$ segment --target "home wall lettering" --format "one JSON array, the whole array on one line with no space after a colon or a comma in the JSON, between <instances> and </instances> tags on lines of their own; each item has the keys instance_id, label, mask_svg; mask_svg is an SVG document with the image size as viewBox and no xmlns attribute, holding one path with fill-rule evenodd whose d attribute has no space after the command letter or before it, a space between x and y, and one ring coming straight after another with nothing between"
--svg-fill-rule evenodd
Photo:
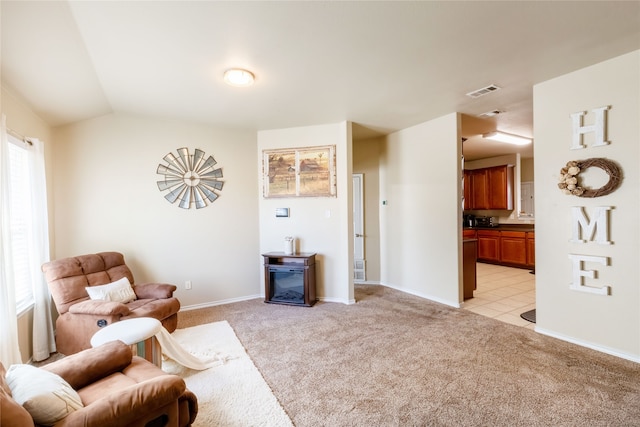
<instances>
[{"instance_id":1,"label":"home wall lettering","mask_svg":"<svg viewBox=\"0 0 640 427\"><path fill-rule=\"evenodd\" d=\"M606 141L607 136L606 132L607 126L607 112L610 108L610 106L606 106L591 110L595 115L595 120L593 125L583 126L583 118L587 111L578 112L571 114L573 131L572 134L572 144L571 149L574 150L587 148L583 143L583 136L585 133L594 132L595 136L595 141L592 147L604 146L609 144L609 141Z\"/></svg>"},{"instance_id":2,"label":"home wall lettering","mask_svg":"<svg viewBox=\"0 0 640 427\"><path fill-rule=\"evenodd\" d=\"M600 206L588 209L588 214L585 206L571 206L572 232L570 243L583 244L595 243L601 245L612 245L609 234L610 214L614 206ZM572 280L569 286L571 290L601 295L611 295L611 285L607 284L599 286L585 283L585 279L598 279L598 271L586 269L585 263L594 263L606 266L610 265L611 257L586 254L570 254L568 254L572 267ZM607 140L607 112L611 107L605 106L591 110L595 117L593 125L583 126L584 111L571 114L572 124L572 143L570 149L575 150L589 148L584 144L583 137L586 133L594 133L594 142L591 147L602 147L611 143ZM580 166L584 165L584 161L574 161L567 163L566 167L561 170L561 183L559 187L564 190L566 194L572 194L580 197L584 196L583 191L576 191L577 181L577 175L580 171ZM597 197L608 194L618 187L621 177L620 169L612 162L606 159L593 159L602 161L596 164L603 164L611 166L603 168L615 182L615 186L609 192L597 193L587 197ZM613 176L610 169L614 169Z\"/></svg>"}]
</instances>

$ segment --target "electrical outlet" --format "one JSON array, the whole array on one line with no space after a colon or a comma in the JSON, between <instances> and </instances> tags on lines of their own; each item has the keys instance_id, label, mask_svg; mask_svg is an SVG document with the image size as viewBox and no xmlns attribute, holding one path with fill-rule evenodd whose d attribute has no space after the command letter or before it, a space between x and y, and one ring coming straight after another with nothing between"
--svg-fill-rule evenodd
<instances>
[{"instance_id":1,"label":"electrical outlet","mask_svg":"<svg viewBox=\"0 0 640 427\"><path fill-rule=\"evenodd\" d=\"M185 289L189 290L192 289L192 284L190 280L186 280L188 281L185 281Z\"/></svg>"}]
</instances>

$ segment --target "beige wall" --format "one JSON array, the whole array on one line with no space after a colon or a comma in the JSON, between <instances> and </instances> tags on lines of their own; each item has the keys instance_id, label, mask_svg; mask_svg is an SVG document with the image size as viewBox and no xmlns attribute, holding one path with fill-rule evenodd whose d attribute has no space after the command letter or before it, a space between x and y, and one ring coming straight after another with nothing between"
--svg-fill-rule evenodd
<instances>
[{"instance_id":1,"label":"beige wall","mask_svg":"<svg viewBox=\"0 0 640 427\"><path fill-rule=\"evenodd\" d=\"M521 158L520 163L521 167L520 171L521 177L521 182L530 182L534 181L534 158Z\"/></svg>"},{"instance_id":2,"label":"beige wall","mask_svg":"<svg viewBox=\"0 0 640 427\"><path fill-rule=\"evenodd\" d=\"M284 236L292 236L296 238L298 252L316 252L317 294L321 300L348 303L354 302L352 257L353 253L352 194L352 157L351 124L347 122L334 124L263 131L258 132L258 156L257 169L262 170L262 152L266 149L272 149L332 145L336 145L336 159L337 197L263 198L263 177L258 180L260 236L260 252L283 251ZM290 218L275 218L275 210L279 207L290 208Z\"/></svg>"},{"instance_id":3,"label":"beige wall","mask_svg":"<svg viewBox=\"0 0 640 427\"><path fill-rule=\"evenodd\" d=\"M640 208L640 179L638 168L640 157L640 51L636 51L534 86L534 101L536 233L536 279L537 331L634 360L640 361L640 266L640 234L638 216ZM619 189L610 195L590 199L564 194L556 187L560 170L569 160L604 157L619 163L625 176ZM600 245L593 241L582 244L570 243L572 232L571 209L574 205L584 207L588 217L597 206L611 206L609 229L612 245ZM593 147L593 133L585 136L586 149L571 150L572 128L570 114L587 110L584 125L592 124L594 119L593 109L609 105L607 134L610 145ZM586 278L584 283L596 287L611 285L611 295L598 295L571 290L572 268L568 254L603 256L609 259L608 265L586 262L583 269L597 271L595 279ZM590 169L584 176L585 184L598 182L596 188L606 182L606 175L597 169Z\"/></svg>"},{"instance_id":4,"label":"beige wall","mask_svg":"<svg viewBox=\"0 0 640 427\"><path fill-rule=\"evenodd\" d=\"M1 112L6 115L6 119L7 127L24 136L38 138L43 142L45 148L46 170L48 189L48 203L51 208L53 204L52 188L53 176L52 168L51 166L55 147L51 127L46 123L34 112L31 109L26 102L3 86L0 101ZM53 228L53 217L50 212L50 229ZM50 245L53 246L53 241L51 237Z\"/></svg>"},{"instance_id":5,"label":"beige wall","mask_svg":"<svg viewBox=\"0 0 640 427\"><path fill-rule=\"evenodd\" d=\"M227 131L202 125L168 120L159 120L123 115L107 115L57 129L55 133L56 144L54 177L56 258L113 250L123 252L137 282L156 281L172 283L178 286L176 294L183 306L188 308L260 296L260 267L258 253L258 204L255 184L258 178L256 163L256 140L254 132ZM165 192L159 192L156 182L164 177L155 173L159 164L165 164L162 157L186 146L192 154L197 148L214 157L223 171L224 186L220 196L212 205L201 209L182 209L164 199ZM185 280L192 280L192 290L185 290Z\"/></svg>"},{"instance_id":6,"label":"beige wall","mask_svg":"<svg viewBox=\"0 0 640 427\"><path fill-rule=\"evenodd\" d=\"M353 141L353 173L363 173L364 221L366 276L367 282L380 283L380 211L381 207L380 194L379 165L381 146L385 143L383 138Z\"/></svg>"},{"instance_id":7,"label":"beige wall","mask_svg":"<svg viewBox=\"0 0 640 427\"><path fill-rule=\"evenodd\" d=\"M461 283L461 217L461 145L459 135L459 115L454 113L389 135L381 152L380 169L380 199L387 202L381 209L380 219L381 229L381 280L385 285L457 307L462 300Z\"/></svg>"}]
</instances>

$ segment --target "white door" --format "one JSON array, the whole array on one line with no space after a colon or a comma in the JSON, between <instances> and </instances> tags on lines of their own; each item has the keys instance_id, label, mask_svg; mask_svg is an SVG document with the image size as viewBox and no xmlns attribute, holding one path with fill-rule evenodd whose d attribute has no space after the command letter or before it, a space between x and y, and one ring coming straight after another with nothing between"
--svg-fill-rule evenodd
<instances>
[{"instance_id":1,"label":"white door","mask_svg":"<svg viewBox=\"0 0 640 427\"><path fill-rule=\"evenodd\" d=\"M534 182L521 182L521 201L520 216L534 218L534 204L535 206L534 197Z\"/></svg>"},{"instance_id":2,"label":"white door","mask_svg":"<svg viewBox=\"0 0 640 427\"><path fill-rule=\"evenodd\" d=\"M353 200L354 242L354 258L353 262L354 272L354 282L362 282L366 280L366 270L364 248L364 229L363 198L363 174L353 174Z\"/></svg>"}]
</instances>

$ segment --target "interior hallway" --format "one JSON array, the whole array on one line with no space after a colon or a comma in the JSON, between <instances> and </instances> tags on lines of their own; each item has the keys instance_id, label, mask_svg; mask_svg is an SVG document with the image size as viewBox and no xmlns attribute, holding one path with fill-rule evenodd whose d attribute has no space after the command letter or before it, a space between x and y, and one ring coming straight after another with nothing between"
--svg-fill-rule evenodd
<instances>
[{"instance_id":1,"label":"interior hallway","mask_svg":"<svg viewBox=\"0 0 640 427\"><path fill-rule=\"evenodd\" d=\"M482 263L477 263L477 283L473 298L464 301L463 308L485 316L494 318L504 322L531 329L535 329L535 324L521 318L520 314L535 308L535 275L530 273L530 270Z\"/></svg>"}]
</instances>

